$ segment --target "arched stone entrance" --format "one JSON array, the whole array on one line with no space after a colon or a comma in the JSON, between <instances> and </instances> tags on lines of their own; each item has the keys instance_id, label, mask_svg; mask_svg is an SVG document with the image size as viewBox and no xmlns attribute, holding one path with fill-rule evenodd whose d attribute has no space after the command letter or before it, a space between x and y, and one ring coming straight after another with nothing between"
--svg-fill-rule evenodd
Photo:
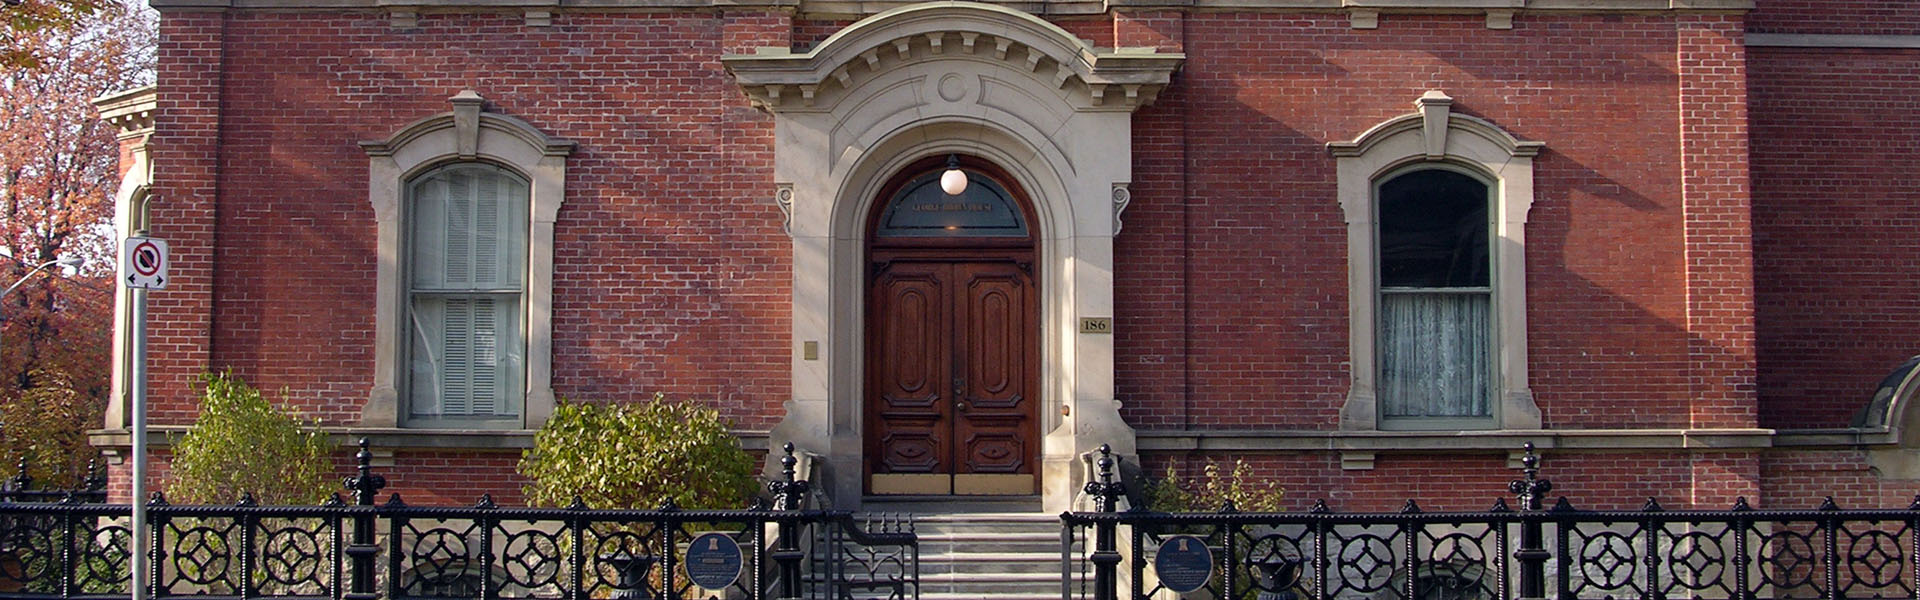
<instances>
[{"instance_id":1,"label":"arched stone entrance","mask_svg":"<svg viewBox=\"0 0 1920 600\"><path fill-rule=\"evenodd\" d=\"M1099 49L1032 15L1003 7L965 2L937 2L890 10L849 26L803 55L781 50L722 58L749 97L775 116L775 202L787 213L795 269L793 395L772 442L789 442L826 459L827 491L838 507L855 508L866 491L864 402L869 216L888 181L917 161L959 153L999 167L1009 182L1030 194L1033 204L1038 331L1037 367L1040 490L1045 510L1066 510L1084 479L1083 456L1104 442L1132 454L1134 433L1120 418L1113 392L1113 336L1079 331L1080 319L1113 317L1112 241L1127 201L1131 159L1131 113L1165 87L1183 56L1142 50L1121 52Z\"/></svg>"}]
</instances>

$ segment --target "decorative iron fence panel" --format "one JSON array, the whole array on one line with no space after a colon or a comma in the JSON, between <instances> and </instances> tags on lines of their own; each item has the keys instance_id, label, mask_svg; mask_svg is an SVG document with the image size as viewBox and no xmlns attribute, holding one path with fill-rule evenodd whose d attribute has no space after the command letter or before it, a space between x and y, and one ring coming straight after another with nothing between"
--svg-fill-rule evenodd
<instances>
[{"instance_id":1,"label":"decorative iron fence panel","mask_svg":"<svg viewBox=\"0 0 1920 600\"><path fill-rule=\"evenodd\" d=\"M1727 510L1666 510L1651 500L1638 511L1580 511L1564 498L1547 510L1538 504L1552 484L1537 477L1538 459L1529 444L1525 478L1512 484L1524 510L1515 511L1501 499L1482 512L1424 512L1412 501L1396 513L1341 513L1320 504L1304 513L1240 513L1229 507L1215 513L1166 513L1112 510L1124 490L1111 479L1111 456L1102 457L1100 479L1087 487L1101 510L1063 514L1063 546L1091 539L1087 553L1062 552L1063 600L1173 599L1191 593L1238 600L1458 600L1516 598L1599 599L1920 598L1920 500L1905 509L1842 510L1830 500L1813 510L1754 510L1740 498ZM1092 585L1069 585L1074 572L1093 569ZM1169 545L1192 540L1206 551ZM1205 556L1203 569L1188 557Z\"/></svg>"},{"instance_id":2,"label":"decorative iron fence panel","mask_svg":"<svg viewBox=\"0 0 1920 600\"><path fill-rule=\"evenodd\" d=\"M818 542L825 548L823 565L824 577L830 584L825 589L837 590L824 600L915 600L919 598L919 551L911 517L903 515L879 515L858 522L850 515L841 512L833 518L831 526L819 528L822 535Z\"/></svg>"},{"instance_id":3,"label":"decorative iron fence panel","mask_svg":"<svg viewBox=\"0 0 1920 600\"><path fill-rule=\"evenodd\" d=\"M146 505L151 579L146 585L151 597L191 596L208 600L425 600L451 598L490 600L584 600L593 598L675 600L753 600L808 597L823 600L918 599L918 539L908 526L868 532L845 511L783 509L799 503L807 484L788 477L771 485L783 510L759 506L736 510L682 510L670 504L656 510L597 510L579 504L566 508L505 508L484 497L474 507L414 507L395 497L375 507L372 495L386 483L370 469L371 454L363 440L358 475L347 480L354 503L337 498L321 506L258 506L248 497L231 506L173 506L158 496ZM35 600L125 598L130 592L130 506L87 503L62 494L60 502L0 502L0 599ZM839 566L828 579L809 580L801 574L807 560ZM857 566L845 566L839 557L860 557Z\"/></svg>"}]
</instances>

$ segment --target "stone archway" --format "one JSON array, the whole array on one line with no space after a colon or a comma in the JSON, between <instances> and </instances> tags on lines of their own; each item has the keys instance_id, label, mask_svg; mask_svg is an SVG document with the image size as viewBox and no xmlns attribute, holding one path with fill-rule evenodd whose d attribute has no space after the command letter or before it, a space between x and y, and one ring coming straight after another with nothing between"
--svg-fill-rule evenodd
<instances>
[{"instance_id":1,"label":"stone archway","mask_svg":"<svg viewBox=\"0 0 1920 600\"><path fill-rule=\"evenodd\" d=\"M932 156L960 153L990 161L1032 196L1039 242L1040 303L1041 493L1045 510L1065 510L1083 481L1082 456L1105 442L1131 455L1134 432L1120 419L1113 393L1113 336L1079 332L1080 319L1113 317L1113 239L1128 198L1132 110L1153 100L1183 58L1180 54L1101 50L1032 15L1003 7L965 2L938 2L892 9L849 26L807 53L771 52L722 59L754 104L775 115L775 201L787 215L795 269L793 395L772 442L790 442L826 458L827 491L841 508L857 507L861 494L861 400L866 217L885 180L908 164Z\"/></svg>"}]
</instances>

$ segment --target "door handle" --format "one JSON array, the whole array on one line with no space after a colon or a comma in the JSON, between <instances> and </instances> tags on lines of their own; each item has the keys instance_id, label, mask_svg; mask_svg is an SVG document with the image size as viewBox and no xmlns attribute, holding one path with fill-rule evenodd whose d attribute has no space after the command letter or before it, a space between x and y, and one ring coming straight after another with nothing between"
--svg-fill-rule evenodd
<instances>
[{"instance_id":1,"label":"door handle","mask_svg":"<svg viewBox=\"0 0 1920 600\"><path fill-rule=\"evenodd\" d=\"M957 411L961 412L965 412L969 409L967 403L963 401L955 402L955 407Z\"/></svg>"},{"instance_id":2,"label":"door handle","mask_svg":"<svg viewBox=\"0 0 1920 600\"><path fill-rule=\"evenodd\" d=\"M964 393L966 381L964 377L955 377L953 380L953 394L957 397L964 397ZM968 406L964 400L959 400L953 404L957 412L967 412Z\"/></svg>"}]
</instances>

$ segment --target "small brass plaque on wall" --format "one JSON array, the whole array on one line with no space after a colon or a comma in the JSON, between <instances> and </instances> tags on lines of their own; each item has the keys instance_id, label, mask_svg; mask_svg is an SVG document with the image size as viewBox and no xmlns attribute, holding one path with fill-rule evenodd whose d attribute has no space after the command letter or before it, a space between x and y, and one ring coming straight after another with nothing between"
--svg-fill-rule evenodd
<instances>
[{"instance_id":1,"label":"small brass plaque on wall","mask_svg":"<svg viewBox=\"0 0 1920 600\"><path fill-rule=\"evenodd\" d=\"M1098 318L1084 317L1080 319L1079 332L1083 334L1109 334L1113 333L1113 327L1112 318Z\"/></svg>"}]
</instances>

